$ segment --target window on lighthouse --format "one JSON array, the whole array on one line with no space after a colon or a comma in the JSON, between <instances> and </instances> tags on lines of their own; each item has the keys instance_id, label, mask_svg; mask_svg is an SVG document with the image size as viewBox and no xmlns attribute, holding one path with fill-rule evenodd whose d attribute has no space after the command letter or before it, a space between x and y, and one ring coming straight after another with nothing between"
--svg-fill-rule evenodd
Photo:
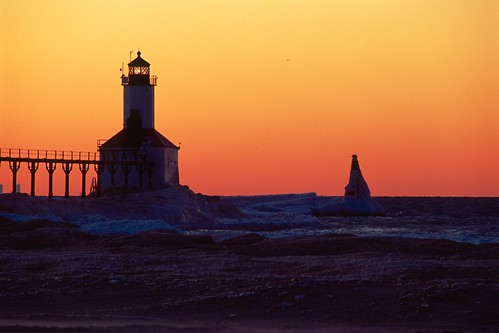
<instances>
[{"instance_id":1,"label":"window on lighthouse","mask_svg":"<svg viewBox=\"0 0 499 333\"><path fill-rule=\"evenodd\" d=\"M130 67L130 75L149 75L149 67Z\"/></svg>"}]
</instances>

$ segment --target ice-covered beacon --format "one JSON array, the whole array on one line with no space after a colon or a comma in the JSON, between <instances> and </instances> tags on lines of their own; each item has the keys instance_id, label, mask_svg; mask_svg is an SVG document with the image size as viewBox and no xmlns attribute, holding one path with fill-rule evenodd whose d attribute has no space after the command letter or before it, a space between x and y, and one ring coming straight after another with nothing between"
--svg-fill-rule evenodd
<instances>
[{"instance_id":1,"label":"ice-covered beacon","mask_svg":"<svg viewBox=\"0 0 499 333\"><path fill-rule=\"evenodd\" d=\"M349 181L345 188L344 197L339 201L316 207L312 211L313 215L320 216L354 216L359 215L363 216L368 215L384 215L384 209L371 196L369 188L361 172L358 160L357 155L352 155L352 159L350 173Z\"/></svg>"}]
</instances>

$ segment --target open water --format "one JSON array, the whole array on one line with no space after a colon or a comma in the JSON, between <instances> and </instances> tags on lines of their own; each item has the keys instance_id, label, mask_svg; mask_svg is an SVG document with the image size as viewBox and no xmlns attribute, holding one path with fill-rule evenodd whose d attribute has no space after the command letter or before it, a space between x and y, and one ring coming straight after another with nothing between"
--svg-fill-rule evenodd
<instances>
[{"instance_id":1,"label":"open water","mask_svg":"<svg viewBox=\"0 0 499 333\"><path fill-rule=\"evenodd\" d=\"M28 221L38 218L54 221L70 222L79 225L82 231L100 234L118 233L131 234L152 230L170 229L183 234L206 235L212 236L216 241L251 233L255 233L268 237L276 237L333 234L351 234L359 236L427 238L432 239L445 239L476 244L485 243L499 243L499 198L431 197L379 197L375 198L385 210L385 216L375 217L325 217L317 218L311 215L312 208L340 201L342 197L332 197L318 196L314 193L223 197L217 202L224 205L232 212L235 205L242 214L229 215L219 211L213 211L209 217L199 219L204 213L198 212L199 206L194 205L190 196L188 201L178 203L189 208L184 211L187 224L178 223L178 216L172 213L172 205L164 206L177 197L179 192L173 191L166 199L159 197L156 191L146 195L147 201L134 201L133 206L138 208L122 212L123 206L118 205L120 201L113 202L108 199L94 202L95 212L90 215L78 206L78 201L69 201L67 206L45 205L46 201L33 201L29 196L21 196L13 203L34 206L20 214L11 213L12 209L0 209L0 216L19 222ZM54 200L52 204L63 203L65 199ZM148 214L135 214L146 210Z\"/></svg>"},{"instance_id":2,"label":"open water","mask_svg":"<svg viewBox=\"0 0 499 333\"><path fill-rule=\"evenodd\" d=\"M342 199L338 197L318 197L312 194L261 196L247 197L225 197L227 201L237 205L244 211L253 215L261 214L259 218L239 221L226 221L223 228L216 230L192 230L188 233L201 234L208 234L221 239L239 234L251 232L257 233L267 237L275 237L330 234L353 234L359 236L406 237L437 239L445 239L476 244L485 243L499 243L499 198L431 197L377 197L376 200L382 205L386 212L386 216L374 217L329 217L313 218L306 212L314 204L321 204Z\"/></svg>"}]
</instances>

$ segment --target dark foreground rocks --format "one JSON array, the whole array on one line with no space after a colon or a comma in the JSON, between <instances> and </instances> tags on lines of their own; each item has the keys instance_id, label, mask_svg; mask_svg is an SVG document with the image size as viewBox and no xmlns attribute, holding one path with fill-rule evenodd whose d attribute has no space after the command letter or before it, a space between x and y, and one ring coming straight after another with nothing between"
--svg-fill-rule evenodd
<instances>
[{"instance_id":1,"label":"dark foreground rocks","mask_svg":"<svg viewBox=\"0 0 499 333\"><path fill-rule=\"evenodd\" d=\"M82 233L69 224L48 222L40 220L20 224L2 220L0 226L0 332L271 332L499 332L499 244L473 245L448 241L393 238L361 238L350 235L333 235L269 239L254 234L215 243L210 237L184 236L171 232L150 232L133 235L98 236Z\"/></svg>"}]
</instances>

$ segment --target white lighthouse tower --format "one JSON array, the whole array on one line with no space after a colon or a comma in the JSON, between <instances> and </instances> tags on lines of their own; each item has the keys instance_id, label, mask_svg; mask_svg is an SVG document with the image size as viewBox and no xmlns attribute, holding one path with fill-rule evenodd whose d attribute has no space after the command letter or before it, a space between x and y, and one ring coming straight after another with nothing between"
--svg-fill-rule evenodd
<instances>
[{"instance_id":1,"label":"white lighthouse tower","mask_svg":"<svg viewBox=\"0 0 499 333\"><path fill-rule=\"evenodd\" d=\"M137 54L137 58L128 64L129 70L129 76L122 75L122 84L124 88L124 124L126 128L126 121L131 115L132 110L139 110L143 128L154 128L154 88L156 85L156 76L150 76L150 64L142 58L140 50Z\"/></svg>"},{"instance_id":2,"label":"white lighthouse tower","mask_svg":"<svg viewBox=\"0 0 499 333\"><path fill-rule=\"evenodd\" d=\"M141 57L141 52L139 51L136 58L128 64L128 76L122 74L121 81L124 91L123 129L99 147L100 159L103 163L101 167L101 174L99 178L99 186L103 190L114 187L143 188L160 188L179 184L178 157L179 148L158 132L154 126L154 90L158 77L150 75L150 64ZM112 161L125 162L113 164Z\"/></svg>"}]
</instances>

